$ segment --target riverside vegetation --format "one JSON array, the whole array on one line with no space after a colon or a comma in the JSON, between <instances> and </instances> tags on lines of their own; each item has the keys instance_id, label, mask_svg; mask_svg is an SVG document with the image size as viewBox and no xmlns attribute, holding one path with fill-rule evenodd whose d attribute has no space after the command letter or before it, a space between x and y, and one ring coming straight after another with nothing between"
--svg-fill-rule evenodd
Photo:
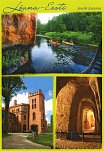
<instances>
[{"instance_id":1,"label":"riverside vegetation","mask_svg":"<svg viewBox=\"0 0 104 151\"><path fill-rule=\"evenodd\" d=\"M39 19L37 22L37 34L39 34L45 36L49 38L54 38L52 39L61 41L64 39L68 40L72 40L75 42L81 43L89 45L96 46L100 43L101 39L102 32L101 34L102 28L102 22L101 17L102 19L102 14L99 12L92 12L90 13L65 13L58 16L53 17L51 21L50 19L47 24L41 24L41 22Z\"/></svg>"}]
</instances>

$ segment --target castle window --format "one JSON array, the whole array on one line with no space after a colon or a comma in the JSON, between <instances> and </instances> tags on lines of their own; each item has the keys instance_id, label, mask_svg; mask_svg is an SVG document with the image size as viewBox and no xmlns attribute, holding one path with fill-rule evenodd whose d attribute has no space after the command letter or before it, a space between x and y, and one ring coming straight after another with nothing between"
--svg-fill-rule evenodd
<instances>
[{"instance_id":1,"label":"castle window","mask_svg":"<svg viewBox=\"0 0 104 151\"><path fill-rule=\"evenodd\" d=\"M36 114L37 113L33 112L33 120L37 119L36 118Z\"/></svg>"},{"instance_id":2,"label":"castle window","mask_svg":"<svg viewBox=\"0 0 104 151\"><path fill-rule=\"evenodd\" d=\"M16 112L15 111L15 110L16 109L12 110L12 113Z\"/></svg>"},{"instance_id":3,"label":"castle window","mask_svg":"<svg viewBox=\"0 0 104 151\"><path fill-rule=\"evenodd\" d=\"M24 115L24 120L26 120L26 115Z\"/></svg>"},{"instance_id":4,"label":"castle window","mask_svg":"<svg viewBox=\"0 0 104 151\"><path fill-rule=\"evenodd\" d=\"M16 108L16 112L19 112L19 107L17 110Z\"/></svg>"},{"instance_id":5,"label":"castle window","mask_svg":"<svg viewBox=\"0 0 104 151\"><path fill-rule=\"evenodd\" d=\"M32 99L32 109L36 108L36 98L34 99Z\"/></svg>"},{"instance_id":6,"label":"castle window","mask_svg":"<svg viewBox=\"0 0 104 151\"><path fill-rule=\"evenodd\" d=\"M24 108L24 111L27 112L27 108Z\"/></svg>"}]
</instances>

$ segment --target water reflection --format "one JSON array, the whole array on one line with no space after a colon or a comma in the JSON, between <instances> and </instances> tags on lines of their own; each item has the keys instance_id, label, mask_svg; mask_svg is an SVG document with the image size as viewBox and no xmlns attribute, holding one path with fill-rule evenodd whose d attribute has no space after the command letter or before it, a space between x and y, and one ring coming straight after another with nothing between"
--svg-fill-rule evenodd
<instances>
[{"instance_id":1,"label":"water reflection","mask_svg":"<svg viewBox=\"0 0 104 151\"><path fill-rule=\"evenodd\" d=\"M75 45L75 46L64 45L64 44L59 46L55 46L50 44L47 39L43 38L37 37L36 44L32 49L31 52L31 56L33 68L35 69L37 73L79 73L83 71L90 63L95 54L97 48L94 47L84 46L76 44ZM96 73L98 71L94 71L93 69L92 73Z\"/></svg>"},{"instance_id":2,"label":"water reflection","mask_svg":"<svg viewBox=\"0 0 104 151\"><path fill-rule=\"evenodd\" d=\"M38 37L37 38L35 45L39 48L41 47L41 39L42 38Z\"/></svg>"},{"instance_id":3,"label":"water reflection","mask_svg":"<svg viewBox=\"0 0 104 151\"><path fill-rule=\"evenodd\" d=\"M38 37L37 36L36 43L34 46L28 45L17 45L3 48L2 51L2 70L3 74L8 74L35 73L79 73L86 69L88 67L94 56L97 48L93 47L85 46L77 44L74 45L76 46L72 46L61 44L63 45L57 46L51 45L47 39ZM101 71L93 69L91 72L92 73L101 73ZM30 48L31 46L31 50Z\"/></svg>"},{"instance_id":4,"label":"water reflection","mask_svg":"<svg viewBox=\"0 0 104 151\"><path fill-rule=\"evenodd\" d=\"M18 69L19 67L24 65L29 59L29 50L30 46L26 45L27 46L21 45L16 45L14 46L6 47L2 49L2 55L3 53L2 57L3 55L2 60L2 66L3 64L2 70L3 74L8 74L12 73Z\"/></svg>"}]
</instances>

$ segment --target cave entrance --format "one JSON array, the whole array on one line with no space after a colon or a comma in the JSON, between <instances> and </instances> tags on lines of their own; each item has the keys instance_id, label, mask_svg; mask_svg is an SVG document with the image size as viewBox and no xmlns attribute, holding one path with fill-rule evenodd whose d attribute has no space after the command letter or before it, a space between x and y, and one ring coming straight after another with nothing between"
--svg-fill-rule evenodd
<instances>
[{"instance_id":1,"label":"cave entrance","mask_svg":"<svg viewBox=\"0 0 104 151\"><path fill-rule=\"evenodd\" d=\"M85 108L83 111L83 131L86 132L93 132L95 129L95 118L93 110L88 108Z\"/></svg>"}]
</instances>

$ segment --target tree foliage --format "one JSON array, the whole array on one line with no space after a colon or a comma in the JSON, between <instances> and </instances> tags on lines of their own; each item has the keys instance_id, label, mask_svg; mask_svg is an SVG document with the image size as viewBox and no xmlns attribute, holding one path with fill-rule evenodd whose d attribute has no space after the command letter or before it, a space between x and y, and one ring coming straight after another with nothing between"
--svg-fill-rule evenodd
<instances>
[{"instance_id":1,"label":"tree foliage","mask_svg":"<svg viewBox=\"0 0 104 151\"><path fill-rule=\"evenodd\" d=\"M26 89L26 88L23 82L22 78L18 77L3 77L2 82L2 94L4 98L10 97L9 98L13 97L16 93L17 92L21 90L22 89Z\"/></svg>"},{"instance_id":2,"label":"tree foliage","mask_svg":"<svg viewBox=\"0 0 104 151\"><path fill-rule=\"evenodd\" d=\"M7 134L8 132L8 119L9 105L11 99L16 93L17 92L21 90L22 89L26 89L25 84L24 86L23 79L20 77L3 77L2 80L2 96L4 97L5 107L5 111L4 126L4 133Z\"/></svg>"},{"instance_id":3,"label":"tree foliage","mask_svg":"<svg viewBox=\"0 0 104 151\"><path fill-rule=\"evenodd\" d=\"M39 27L37 26L38 28L36 29L40 29L38 31L38 33L43 34L41 33L52 32L58 32L62 33L67 31L69 32L73 31L74 32L83 32L87 33L89 32L93 32L93 40L98 41L102 40L101 39L102 25L102 14L99 12L92 12L94 13L90 12L84 13L80 12L82 13L68 13L62 14L58 16L52 18L54 19L50 20L49 20L47 24L41 24L41 23L40 21ZM41 29L40 27L41 25Z\"/></svg>"}]
</instances>

